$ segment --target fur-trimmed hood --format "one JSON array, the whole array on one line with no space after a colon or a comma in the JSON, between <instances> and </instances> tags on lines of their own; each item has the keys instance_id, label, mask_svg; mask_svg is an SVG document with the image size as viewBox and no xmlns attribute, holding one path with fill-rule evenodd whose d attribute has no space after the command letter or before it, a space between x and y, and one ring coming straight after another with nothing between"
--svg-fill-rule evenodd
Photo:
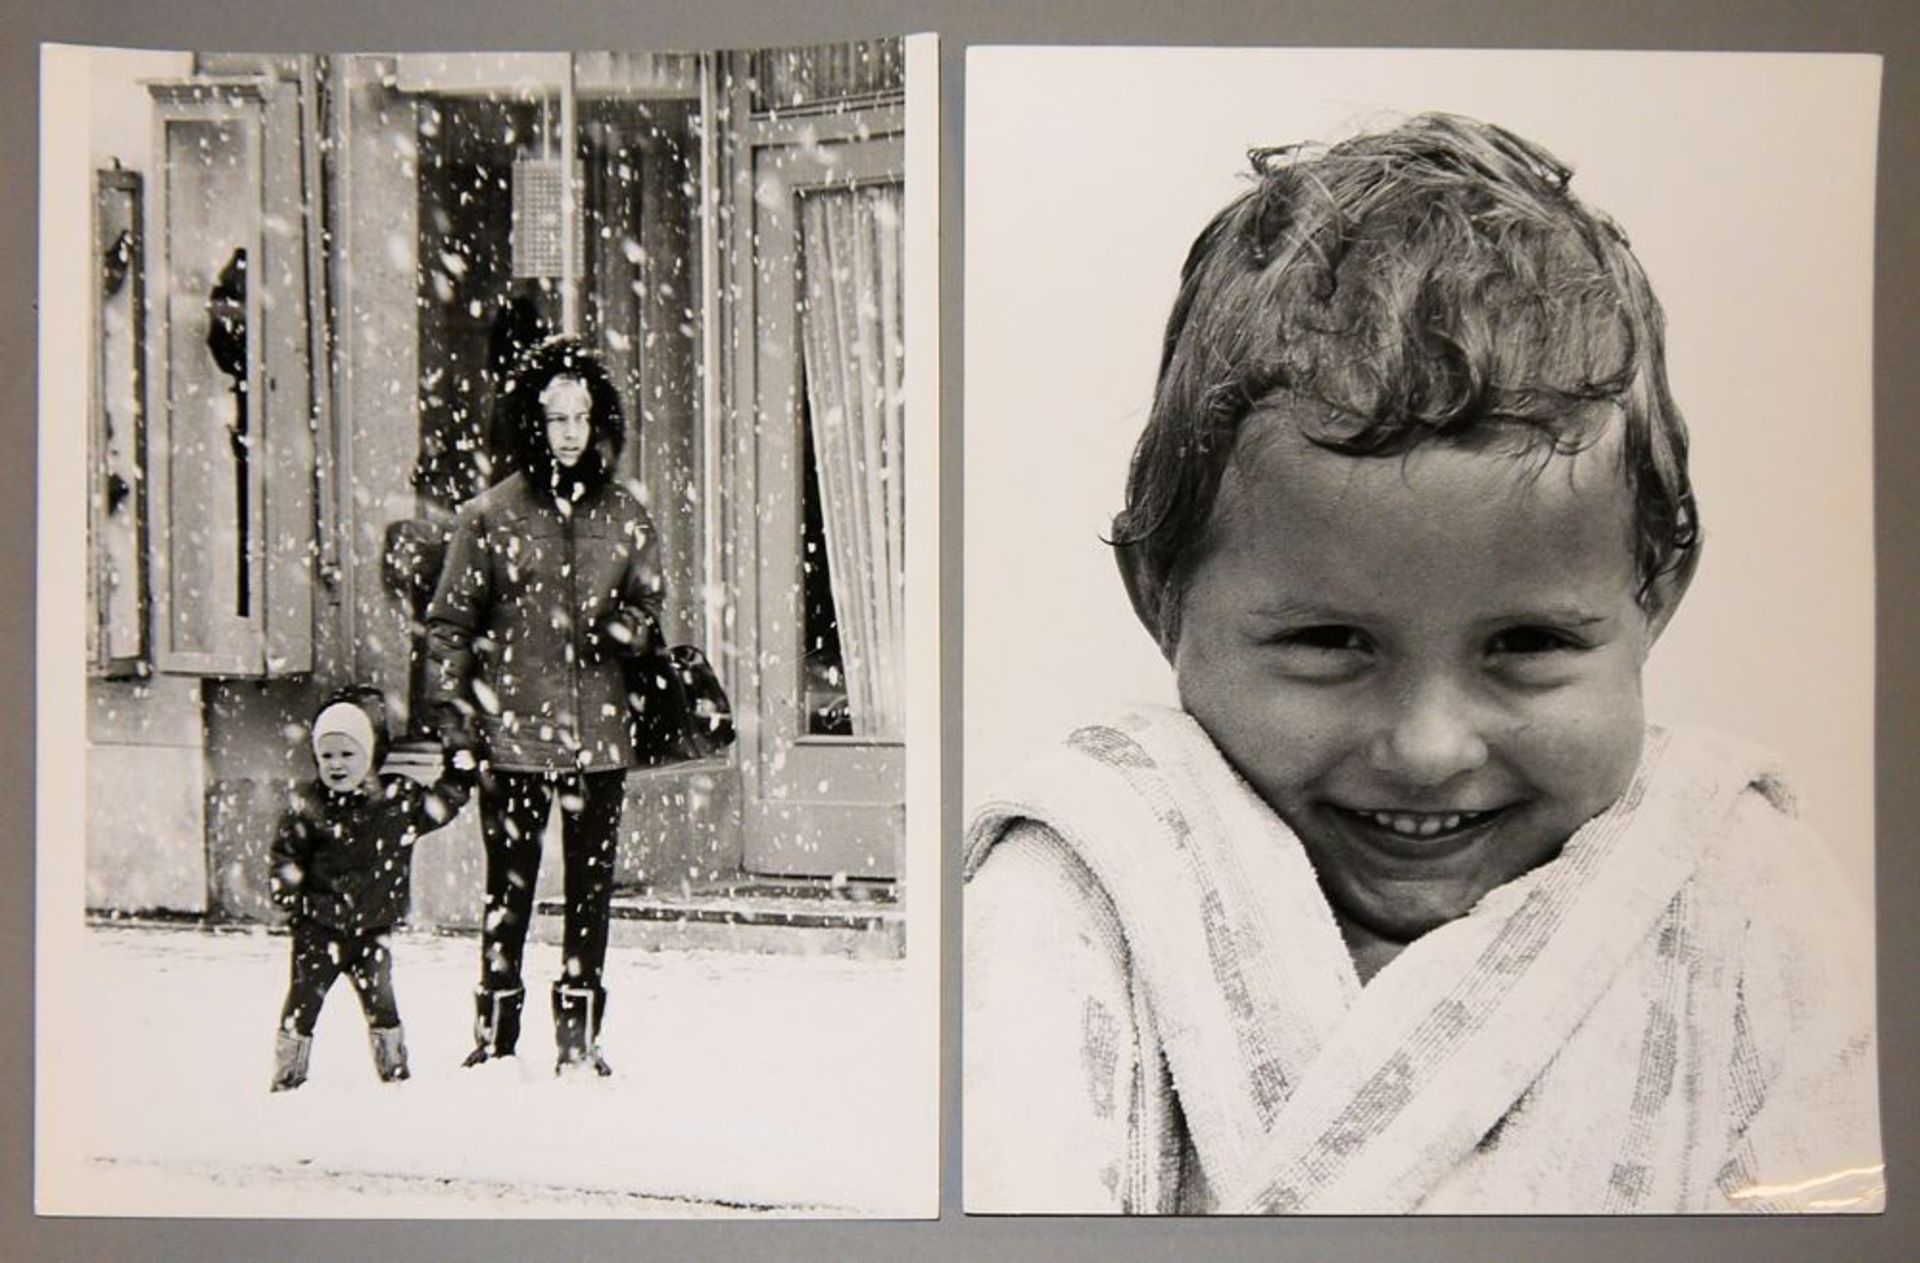
<instances>
[{"instance_id":1,"label":"fur-trimmed hood","mask_svg":"<svg viewBox=\"0 0 1920 1263\"><path fill-rule=\"evenodd\" d=\"M523 471L533 488L557 499L572 499L613 479L624 443L626 427L617 389L599 356L577 337L555 336L538 343L520 359L498 398L502 422L495 430L508 449L495 455L505 463L500 475ZM573 469L563 471L555 465L546 434L546 419L539 398L553 380L565 376L575 377L586 385L592 402L590 446ZM560 474L569 474L573 485L562 487Z\"/></svg>"}]
</instances>

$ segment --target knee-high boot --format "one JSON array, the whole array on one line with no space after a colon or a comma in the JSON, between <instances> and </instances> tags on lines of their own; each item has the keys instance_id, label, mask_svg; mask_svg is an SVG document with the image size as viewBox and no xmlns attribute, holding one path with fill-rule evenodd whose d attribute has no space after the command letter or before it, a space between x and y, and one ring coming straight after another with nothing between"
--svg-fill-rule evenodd
<instances>
[{"instance_id":1,"label":"knee-high boot","mask_svg":"<svg viewBox=\"0 0 1920 1263\"><path fill-rule=\"evenodd\" d=\"M462 1065L472 1067L491 1059L514 1055L520 1033L524 988L494 990L484 987L476 989L475 1046Z\"/></svg>"},{"instance_id":2,"label":"knee-high boot","mask_svg":"<svg viewBox=\"0 0 1920 1263\"><path fill-rule=\"evenodd\" d=\"M605 1007L605 990L598 986L576 986L556 981L552 994L557 1052L556 1073L565 1072L577 1068L590 1068L599 1078L611 1075L613 1070L601 1055L597 1043Z\"/></svg>"}]
</instances>

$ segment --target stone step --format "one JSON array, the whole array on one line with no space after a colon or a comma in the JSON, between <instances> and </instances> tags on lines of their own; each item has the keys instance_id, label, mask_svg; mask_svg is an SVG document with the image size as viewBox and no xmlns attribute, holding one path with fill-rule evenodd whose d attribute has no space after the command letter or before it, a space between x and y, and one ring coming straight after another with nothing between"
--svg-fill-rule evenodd
<instances>
[{"instance_id":1,"label":"stone step","mask_svg":"<svg viewBox=\"0 0 1920 1263\"><path fill-rule=\"evenodd\" d=\"M891 883L849 883L747 880L682 891L617 891L611 907L609 938L612 946L656 951L695 950L794 955L827 955L858 959L901 959L905 952L905 912ZM564 929L564 903L557 898L538 903L533 934L542 943L559 943Z\"/></svg>"}]
</instances>

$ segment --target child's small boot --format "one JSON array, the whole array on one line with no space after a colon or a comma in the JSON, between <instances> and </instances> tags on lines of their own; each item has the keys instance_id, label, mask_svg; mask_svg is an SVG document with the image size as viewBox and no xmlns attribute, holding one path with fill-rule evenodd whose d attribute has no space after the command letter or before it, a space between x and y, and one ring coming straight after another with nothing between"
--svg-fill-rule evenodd
<instances>
[{"instance_id":1,"label":"child's small boot","mask_svg":"<svg viewBox=\"0 0 1920 1263\"><path fill-rule=\"evenodd\" d=\"M604 1013L605 991L599 986L575 986L556 981L552 995L557 1051L556 1074L589 1069L600 1078L610 1076L613 1070L600 1053L597 1042Z\"/></svg>"},{"instance_id":2,"label":"child's small boot","mask_svg":"<svg viewBox=\"0 0 1920 1263\"><path fill-rule=\"evenodd\" d=\"M376 1071L383 1082L395 1082L410 1079L410 1074L403 1027L398 1024L390 1027L372 1027L369 1031L371 1048Z\"/></svg>"},{"instance_id":3,"label":"child's small boot","mask_svg":"<svg viewBox=\"0 0 1920 1263\"><path fill-rule=\"evenodd\" d=\"M270 1090L276 1092L291 1090L303 1084L307 1079L312 1038L284 1029L277 1033L275 1047L275 1061Z\"/></svg>"},{"instance_id":4,"label":"child's small boot","mask_svg":"<svg viewBox=\"0 0 1920 1263\"><path fill-rule=\"evenodd\" d=\"M524 988L492 989L482 986L475 991L476 1013L474 1029L475 1046L463 1062L464 1067L473 1067L492 1059L514 1055L520 1033Z\"/></svg>"}]
</instances>

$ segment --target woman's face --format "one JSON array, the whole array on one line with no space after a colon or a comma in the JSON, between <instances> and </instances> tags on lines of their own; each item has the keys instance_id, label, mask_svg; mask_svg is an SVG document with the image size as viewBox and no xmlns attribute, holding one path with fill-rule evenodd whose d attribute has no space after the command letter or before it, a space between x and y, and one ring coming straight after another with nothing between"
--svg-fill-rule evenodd
<instances>
[{"instance_id":1,"label":"woman's face","mask_svg":"<svg viewBox=\"0 0 1920 1263\"><path fill-rule=\"evenodd\" d=\"M577 464L591 440L592 401L588 387L579 377L560 376L553 379L540 394L539 401L545 417L546 438L556 463L561 467L570 468Z\"/></svg>"}]
</instances>

